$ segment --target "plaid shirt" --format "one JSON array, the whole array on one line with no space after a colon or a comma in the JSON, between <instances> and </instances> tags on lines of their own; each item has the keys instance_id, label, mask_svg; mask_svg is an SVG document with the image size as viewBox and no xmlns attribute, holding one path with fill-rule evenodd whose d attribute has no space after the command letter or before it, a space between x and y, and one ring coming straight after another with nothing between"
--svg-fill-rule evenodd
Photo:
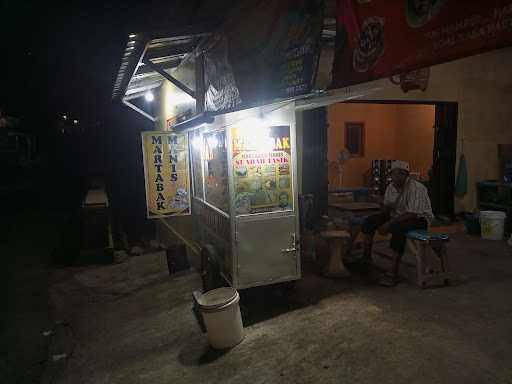
<instances>
[{"instance_id":1,"label":"plaid shirt","mask_svg":"<svg viewBox=\"0 0 512 384\"><path fill-rule=\"evenodd\" d=\"M426 187L417 181L409 177L405 183L403 188L400 192L392 183L387 187L384 198L384 204L387 206L391 206L391 216L396 217L406 213L414 213L421 217L425 218L429 224L430 224L434 217L432 211L431 204Z\"/></svg>"}]
</instances>

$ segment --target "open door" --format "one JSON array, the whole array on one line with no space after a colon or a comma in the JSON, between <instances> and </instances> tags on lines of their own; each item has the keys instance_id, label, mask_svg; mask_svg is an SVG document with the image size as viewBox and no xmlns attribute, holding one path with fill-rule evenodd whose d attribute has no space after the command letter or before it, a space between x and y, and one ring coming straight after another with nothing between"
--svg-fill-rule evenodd
<instances>
[{"instance_id":1,"label":"open door","mask_svg":"<svg viewBox=\"0 0 512 384\"><path fill-rule=\"evenodd\" d=\"M457 127L457 121L458 107L457 103L437 103L435 113L435 133L433 153L432 179L429 191L434 214L452 216L454 212L455 175L456 157Z\"/></svg>"},{"instance_id":2,"label":"open door","mask_svg":"<svg viewBox=\"0 0 512 384\"><path fill-rule=\"evenodd\" d=\"M317 223L322 215L327 214L328 204L328 163L327 154L328 146L327 142L328 138L327 107L322 107L311 110L303 111L303 135L302 172L303 194L309 194L313 195L313 209L311 209L313 225Z\"/></svg>"}]
</instances>

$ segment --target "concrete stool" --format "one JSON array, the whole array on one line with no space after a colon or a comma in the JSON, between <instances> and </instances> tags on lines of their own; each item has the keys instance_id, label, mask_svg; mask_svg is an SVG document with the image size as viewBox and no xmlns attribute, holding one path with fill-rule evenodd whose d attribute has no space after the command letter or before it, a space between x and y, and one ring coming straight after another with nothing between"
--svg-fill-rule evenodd
<instances>
[{"instance_id":1,"label":"concrete stool","mask_svg":"<svg viewBox=\"0 0 512 384\"><path fill-rule=\"evenodd\" d=\"M421 288L425 288L430 283L444 284L448 285L453 276L448 270L448 266L446 244L449 240L449 236L445 234L428 233L427 231L418 230L416 231L410 231L407 235L407 239L405 253L404 257L411 254L416 259L417 277L417 283Z\"/></svg>"},{"instance_id":2,"label":"concrete stool","mask_svg":"<svg viewBox=\"0 0 512 384\"><path fill-rule=\"evenodd\" d=\"M329 260L323 274L327 277L339 278L337 277L346 277L350 276L350 272L348 271L343 263L343 255L347 248L347 244L351 238L350 234L346 231L338 230L328 230L320 233L320 236L327 241L329 249Z\"/></svg>"}]
</instances>

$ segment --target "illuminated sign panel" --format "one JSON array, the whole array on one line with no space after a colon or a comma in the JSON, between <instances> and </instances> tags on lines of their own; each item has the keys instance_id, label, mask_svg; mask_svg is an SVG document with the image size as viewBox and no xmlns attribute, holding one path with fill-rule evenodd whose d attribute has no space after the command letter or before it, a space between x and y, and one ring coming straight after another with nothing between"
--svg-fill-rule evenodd
<instances>
[{"instance_id":1,"label":"illuminated sign panel","mask_svg":"<svg viewBox=\"0 0 512 384\"><path fill-rule=\"evenodd\" d=\"M261 127L255 130L250 125L246 127L235 127L231 129L233 174L235 195L234 204L237 215L293 210L293 200L291 162L290 126L282 126Z\"/></svg>"}]
</instances>

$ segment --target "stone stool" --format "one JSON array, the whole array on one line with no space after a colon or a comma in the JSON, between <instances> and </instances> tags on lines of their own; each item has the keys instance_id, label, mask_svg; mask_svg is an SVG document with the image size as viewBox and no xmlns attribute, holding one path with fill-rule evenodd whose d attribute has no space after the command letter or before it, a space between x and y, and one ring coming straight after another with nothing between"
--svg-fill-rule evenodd
<instances>
[{"instance_id":1,"label":"stone stool","mask_svg":"<svg viewBox=\"0 0 512 384\"><path fill-rule=\"evenodd\" d=\"M328 230L320 233L320 236L327 241L329 249L329 259L323 274L327 277L331 277L335 278L342 277L346 277L350 276L350 272L348 271L343 263L343 255L347 249L347 245L351 238L351 236L349 232L341 230Z\"/></svg>"},{"instance_id":2,"label":"stone stool","mask_svg":"<svg viewBox=\"0 0 512 384\"><path fill-rule=\"evenodd\" d=\"M429 233L425 231L418 230L416 231L410 231L407 235L407 239L405 252L416 258L417 279L417 283L421 288L425 288L430 283L439 283L448 285L453 276L448 269L448 258L446 248L446 244L449 240L449 235L443 234Z\"/></svg>"}]
</instances>

